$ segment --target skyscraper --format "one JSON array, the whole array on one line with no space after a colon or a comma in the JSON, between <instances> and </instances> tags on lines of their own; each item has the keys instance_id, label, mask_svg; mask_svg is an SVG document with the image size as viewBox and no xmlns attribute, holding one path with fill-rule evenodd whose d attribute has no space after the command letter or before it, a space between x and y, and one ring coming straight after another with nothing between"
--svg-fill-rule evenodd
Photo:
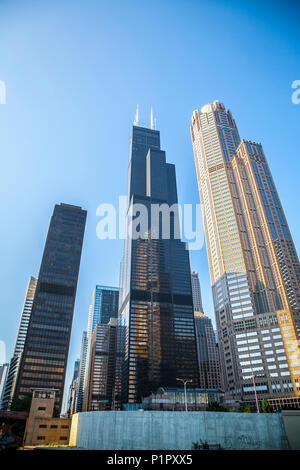
<instances>
[{"instance_id":1,"label":"skyscraper","mask_svg":"<svg viewBox=\"0 0 300 470\"><path fill-rule=\"evenodd\" d=\"M0 364L0 409L3 409L3 394L6 381L9 367L9 364L7 363L3 363L5 364Z\"/></svg>"},{"instance_id":2,"label":"skyscraper","mask_svg":"<svg viewBox=\"0 0 300 470\"><path fill-rule=\"evenodd\" d=\"M200 311L195 311L195 323L199 372L200 388L207 389L211 389L222 388L220 365L217 343L211 319L205 315Z\"/></svg>"},{"instance_id":3,"label":"skyscraper","mask_svg":"<svg viewBox=\"0 0 300 470\"><path fill-rule=\"evenodd\" d=\"M96 285L94 289L93 294L92 304L90 308L89 322L88 329L88 335L90 338L92 334L98 322L99 323L108 323L111 318L117 318L118 314L119 290L118 288L99 285Z\"/></svg>"},{"instance_id":4,"label":"skyscraper","mask_svg":"<svg viewBox=\"0 0 300 470\"><path fill-rule=\"evenodd\" d=\"M124 403L137 403L161 386L170 387L178 386L177 378L190 378L194 386L198 385L197 362L189 254L184 243L175 237L178 226L177 194L175 166L166 162L165 152L160 149L160 132L152 128L139 127L137 119L131 133L128 182L128 209L126 223L128 237L125 240L124 255L121 265L118 329L117 376L116 386L118 399ZM155 225L150 215L154 205L161 209L163 204L166 209L171 208L168 221L162 216ZM166 231L171 233L164 235L164 222ZM139 234L135 234L134 224ZM142 215L138 222L138 214Z\"/></svg>"},{"instance_id":5,"label":"skyscraper","mask_svg":"<svg viewBox=\"0 0 300 470\"><path fill-rule=\"evenodd\" d=\"M34 297L37 283L37 279L31 276L27 288L23 308L21 313L18 331L13 355L10 363L5 385L3 392L2 407L9 410L14 397L15 388L19 372L19 368L21 359L25 344L27 332L29 324Z\"/></svg>"},{"instance_id":6,"label":"skyscraper","mask_svg":"<svg viewBox=\"0 0 300 470\"><path fill-rule=\"evenodd\" d=\"M69 390L68 399L68 403L67 407L69 416L76 412L77 404L78 400L79 382L79 377L80 359L77 359L74 364L73 378L72 379Z\"/></svg>"},{"instance_id":7,"label":"skyscraper","mask_svg":"<svg viewBox=\"0 0 300 470\"><path fill-rule=\"evenodd\" d=\"M114 387L115 377L116 355L116 337L117 319L112 317L107 324L103 323L98 323L95 328L92 337L88 361L88 370L86 388L85 411L91 411L108 410L112 409L114 401Z\"/></svg>"},{"instance_id":8,"label":"skyscraper","mask_svg":"<svg viewBox=\"0 0 300 470\"><path fill-rule=\"evenodd\" d=\"M260 398L298 397L300 393L299 378L300 372L297 336L298 315L296 305L298 296L299 262L282 209L261 145L240 140L238 130L230 112L226 110L222 103L216 101L193 112L191 131L204 225L219 342L221 363L225 388L233 399L254 400L254 385Z\"/></svg>"},{"instance_id":9,"label":"skyscraper","mask_svg":"<svg viewBox=\"0 0 300 470\"><path fill-rule=\"evenodd\" d=\"M201 312L203 313L201 290L200 284L199 277L198 273L194 271L191 272L192 291L193 297L194 311Z\"/></svg>"},{"instance_id":10,"label":"skyscraper","mask_svg":"<svg viewBox=\"0 0 300 470\"><path fill-rule=\"evenodd\" d=\"M82 337L81 349L80 360L79 372L78 389L78 398L76 407L75 412L79 412L83 410L84 396L85 389L86 369L87 360L88 344L87 332L85 331L84 330Z\"/></svg>"},{"instance_id":11,"label":"skyscraper","mask_svg":"<svg viewBox=\"0 0 300 470\"><path fill-rule=\"evenodd\" d=\"M57 412L61 409L69 345L78 277L86 216L86 212L79 207L63 203L55 206L51 220L39 274L20 370L16 391L16 396L20 398L30 395L32 388L52 388L57 390L56 397L56 408Z\"/></svg>"},{"instance_id":12,"label":"skyscraper","mask_svg":"<svg viewBox=\"0 0 300 470\"><path fill-rule=\"evenodd\" d=\"M96 285L93 291L92 304L90 305L87 332L87 344L86 357L90 357L90 351L92 336L97 324L100 323L107 324L111 318L118 318L119 290L119 288L99 285ZM85 402L87 396L84 389L86 387L88 378L87 376L88 372L88 360L81 364L85 368L81 372L84 377L84 381L81 383L82 387L82 408L86 408L87 404Z\"/></svg>"}]
</instances>

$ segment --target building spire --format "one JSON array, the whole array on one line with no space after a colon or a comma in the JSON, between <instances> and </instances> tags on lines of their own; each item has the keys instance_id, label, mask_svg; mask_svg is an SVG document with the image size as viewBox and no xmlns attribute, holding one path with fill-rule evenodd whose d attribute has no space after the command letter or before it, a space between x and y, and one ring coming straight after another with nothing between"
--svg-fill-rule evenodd
<instances>
[{"instance_id":1,"label":"building spire","mask_svg":"<svg viewBox=\"0 0 300 470\"><path fill-rule=\"evenodd\" d=\"M150 128L153 129L154 129L153 120L153 114L152 105L151 107L150 122Z\"/></svg>"},{"instance_id":2,"label":"building spire","mask_svg":"<svg viewBox=\"0 0 300 470\"><path fill-rule=\"evenodd\" d=\"M135 118L133 124L136 126L140 125L139 124L139 104L137 104L137 106Z\"/></svg>"}]
</instances>

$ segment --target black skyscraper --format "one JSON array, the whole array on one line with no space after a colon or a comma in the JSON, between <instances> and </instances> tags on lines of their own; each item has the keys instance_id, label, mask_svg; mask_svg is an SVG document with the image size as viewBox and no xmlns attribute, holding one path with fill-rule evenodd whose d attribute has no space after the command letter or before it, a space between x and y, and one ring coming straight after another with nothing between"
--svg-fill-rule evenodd
<instances>
[{"instance_id":1,"label":"black skyscraper","mask_svg":"<svg viewBox=\"0 0 300 470\"><path fill-rule=\"evenodd\" d=\"M27 395L31 395L31 388L50 388L57 389L56 396L56 407L59 412L61 408L73 314L81 254L86 218L86 212L79 207L66 204L56 205L52 216L42 260L38 280L22 361L16 392L16 397L22 398Z\"/></svg>"},{"instance_id":2,"label":"black skyscraper","mask_svg":"<svg viewBox=\"0 0 300 470\"><path fill-rule=\"evenodd\" d=\"M134 204L139 204L148 210L148 229L141 228L140 237L136 239L126 238L125 243L124 255L121 266L119 305L116 395L116 402L137 403L161 386L170 387L178 387L177 377L193 380L191 386L198 386L198 378L193 305L189 256L185 243L174 237L174 232L178 219L177 211L171 212L169 225L171 237L163 239L162 232L163 223L161 218L155 237L153 233L153 222L150 217L151 206L165 204L169 207L177 203L177 194L175 166L166 162L165 152L160 150L160 135L159 131L133 125L130 146L128 189L128 215ZM130 219L127 217L127 230L131 231Z\"/></svg>"}]
</instances>

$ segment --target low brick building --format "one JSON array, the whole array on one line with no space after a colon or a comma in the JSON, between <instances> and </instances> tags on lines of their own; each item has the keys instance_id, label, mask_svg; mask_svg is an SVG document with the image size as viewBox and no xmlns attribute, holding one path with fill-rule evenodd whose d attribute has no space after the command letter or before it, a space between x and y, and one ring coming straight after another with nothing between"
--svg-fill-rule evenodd
<instances>
[{"instance_id":1,"label":"low brick building","mask_svg":"<svg viewBox=\"0 0 300 470\"><path fill-rule=\"evenodd\" d=\"M53 417L54 406L55 402L55 390L51 389L34 389L29 416L27 420L24 436L24 446L31 446L55 444L58 445L68 445L69 443L70 428L71 420L57 417Z\"/></svg>"}]
</instances>

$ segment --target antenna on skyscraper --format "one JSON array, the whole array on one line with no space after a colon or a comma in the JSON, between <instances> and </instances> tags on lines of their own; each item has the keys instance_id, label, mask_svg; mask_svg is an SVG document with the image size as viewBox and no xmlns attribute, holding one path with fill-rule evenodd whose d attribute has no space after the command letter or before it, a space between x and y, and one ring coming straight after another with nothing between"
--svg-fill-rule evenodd
<instances>
[{"instance_id":1,"label":"antenna on skyscraper","mask_svg":"<svg viewBox=\"0 0 300 470\"><path fill-rule=\"evenodd\" d=\"M156 131L156 119L155 117L154 124L154 128Z\"/></svg>"},{"instance_id":2,"label":"antenna on skyscraper","mask_svg":"<svg viewBox=\"0 0 300 470\"><path fill-rule=\"evenodd\" d=\"M139 125L139 105L137 104L136 114L135 117L134 121L134 125L137 126Z\"/></svg>"},{"instance_id":3,"label":"antenna on skyscraper","mask_svg":"<svg viewBox=\"0 0 300 470\"><path fill-rule=\"evenodd\" d=\"M154 129L153 120L153 112L152 107L151 105L151 109L150 122L150 128L153 129Z\"/></svg>"}]
</instances>

